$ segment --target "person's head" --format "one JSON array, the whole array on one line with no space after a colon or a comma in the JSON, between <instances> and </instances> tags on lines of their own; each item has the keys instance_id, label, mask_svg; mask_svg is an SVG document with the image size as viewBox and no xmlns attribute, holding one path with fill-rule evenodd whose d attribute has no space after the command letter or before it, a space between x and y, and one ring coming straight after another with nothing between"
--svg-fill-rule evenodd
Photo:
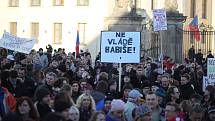
<instances>
[{"instance_id":1,"label":"person's head","mask_svg":"<svg viewBox=\"0 0 215 121\"><path fill-rule=\"evenodd\" d=\"M212 106L208 108L208 112L207 112L209 116L209 118L211 121L215 121L215 106Z\"/></svg>"},{"instance_id":2,"label":"person's head","mask_svg":"<svg viewBox=\"0 0 215 121\"><path fill-rule=\"evenodd\" d=\"M72 121L79 121L80 117L80 113L77 107L73 106L71 106L69 110L69 119Z\"/></svg>"},{"instance_id":3,"label":"person's head","mask_svg":"<svg viewBox=\"0 0 215 121\"><path fill-rule=\"evenodd\" d=\"M192 107L192 105L191 101L187 100L183 100L179 105L179 107L181 111L181 112L188 113L189 113Z\"/></svg>"},{"instance_id":4,"label":"person's head","mask_svg":"<svg viewBox=\"0 0 215 121\"><path fill-rule=\"evenodd\" d=\"M199 104L194 104L191 108L189 113L189 117L190 121L202 121L204 114L204 108Z\"/></svg>"},{"instance_id":5,"label":"person's head","mask_svg":"<svg viewBox=\"0 0 215 121\"><path fill-rule=\"evenodd\" d=\"M151 114L152 110L147 106L145 105L142 105L135 107L133 111L132 110L132 114L133 118L134 118L140 115L145 115L146 117L150 117L151 119Z\"/></svg>"},{"instance_id":6,"label":"person's head","mask_svg":"<svg viewBox=\"0 0 215 121\"><path fill-rule=\"evenodd\" d=\"M61 91L66 93L70 96L72 96L72 86L69 84L64 84L61 89Z\"/></svg>"},{"instance_id":7,"label":"person's head","mask_svg":"<svg viewBox=\"0 0 215 121\"><path fill-rule=\"evenodd\" d=\"M53 112L49 113L45 118L44 121L67 121L63 116L63 115L57 112Z\"/></svg>"},{"instance_id":8,"label":"person's head","mask_svg":"<svg viewBox=\"0 0 215 121\"><path fill-rule=\"evenodd\" d=\"M78 82L77 81L73 81L71 85L72 86L72 90L73 92L77 92L80 91L80 86Z\"/></svg>"},{"instance_id":9,"label":"person's head","mask_svg":"<svg viewBox=\"0 0 215 121\"><path fill-rule=\"evenodd\" d=\"M169 81L169 77L166 75L162 75L161 82L161 86L164 87L168 87L170 82Z\"/></svg>"},{"instance_id":10,"label":"person's head","mask_svg":"<svg viewBox=\"0 0 215 121\"><path fill-rule=\"evenodd\" d=\"M160 88L159 88L154 92L158 99L159 104L162 104L163 103L163 99L166 97L166 93L164 89Z\"/></svg>"},{"instance_id":11,"label":"person's head","mask_svg":"<svg viewBox=\"0 0 215 121\"><path fill-rule=\"evenodd\" d=\"M57 75L53 72L48 72L45 77L46 83L48 85L53 86L57 79Z\"/></svg>"},{"instance_id":12,"label":"person's head","mask_svg":"<svg viewBox=\"0 0 215 121\"><path fill-rule=\"evenodd\" d=\"M111 107L110 111L113 116L117 118L121 119L123 116L125 105L125 103L120 99L113 99L111 103Z\"/></svg>"},{"instance_id":13,"label":"person's head","mask_svg":"<svg viewBox=\"0 0 215 121\"><path fill-rule=\"evenodd\" d=\"M181 82L180 80L181 84L182 85L186 85L190 80L190 78L188 74L183 75L181 77Z\"/></svg>"},{"instance_id":14,"label":"person's head","mask_svg":"<svg viewBox=\"0 0 215 121\"><path fill-rule=\"evenodd\" d=\"M67 121L69 118L69 110L71 105L72 104L66 101L55 101L54 104L54 108L55 112L56 112L60 113Z\"/></svg>"},{"instance_id":15,"label":"person's head","mask_svg":"<svg viewBox=\"0 0 215 121\"><path fill-rule=\"evenodd\" d=\"M94 112L91 117L89 121L106 121L105 117L106 117L104 112L100 111L96 111L98 112Z\"/></svg>"},{"instance_id":16,"label":"person's head","mask_svg":"<svg viewBox=\"0 0 215 121\"><path fill-rule=\"evenodd\" d=\"M25 116L23 115L27 116L26 115L35 120L38 120L38 116L32 100L28 97L24 97L26 96L18 98L16 105L16 112L19 114Z\"/></svg>"},{"instance_id":17,"label":"person's head","mask_svg":"<svg viewBox=\"0 0 215 121\"><path fill-rule=\"evenodd\" d=\"M19 68L18 71L18 77L20 78L24 78L26 74L26 72L25 68Z\"/></svg>"},{"instance_id":18,"label":"person's head","mask_svg":"<svg viewBox=\"0 0 215 121\"><path fill-rule=\"evenodd\" d=\"M61 92L57 93L59 94L56 94L54 101L57 102L63 102L61 101L69 103L70 105L74 105L73 98L72 100L71 95L64 91Z\"/></svg>"},{"instance_id":19,"label":"person's head","mask_svg":"<svg viewBox=\"0 0 215 121\"><path fill-rule=\"evenodd\" d=\"M191 94L190 100L192 104L199 103L201 103L202 97L202 96L196 93L192 95Z\"/></svg>"},{"instance_id":20,"label":"person's head","mask_svg":"<svg viewBox=\"0 0 215 121\"><path fill-rule=\"evenodd\" d=\"M113 97L111 96L107 96L104 101L104 109L103 107L104 111L109 111L111 108L111 103L113 99Z\"/></svg>"},{"instance_id":21,"label":"person's head","mask_svg":"<svg viewBox=\"0 0 215 121\"><path fill-rule=\"evenodd\" d=\"M38 102L45 103L46 104L50 104L51 99L50 96L51 93L50 90L44 87L41 87L41 89L40 87L36 93L36 97Z\"/></svg>"},{"instance_id":22,"label":"person's head","mask_svg":"<svg viewBox=\"0 0 215 121\"><path fill-rule=\"evenodd\" d=\"M131 101L135 103L138 103L140 98L144 96L138 91L139 90L133 89L128 93L128 101Z\"/></svg>"},{"instance_id":23,"label":"person's head","mask_svg":"<svg viewBox=\"0 0 215 121\"><path fill-rule=\"evenodd\" d=\"M50 64L49 66L55 69L57 68L59 64L57 59L53 59Z\"/></svg>"},{"instance_id":24,"label":"person's head","mask_svg":"<svg viewBox=\"0 0 215 121\"><path fill-rule=\"evenodd\" d=\"M112 91L116 91L117 89L117 84L115 80L112 80L109 84L109 90Z\"/></svg>"},{"instance_id":25,"label":"person's head","mask_svg":"<svg viewBox=\"0 0 215 121\"><path fill-rule=\"evenodd\" d=\"M124 83L129 83L130 81L130 77L127 75L125 75L123 79Z\"/></svg>"},{"instance_id":26,"label":"person's head","mask_svg":"<svg viewBox=\"0 0 215 121\"><path fill-rule=\"evenodd\" d=\"M177 117L180 111L178 104L171 102L170 102L166 104L165 111L165 116L166 120L169 120L175 117Z\"/></svg>"},{"instance_id":27,"label":"person's head","mask_svg":"<svg viewBox=\"0 0 215 121\"><path fill-rule=\"evenodd\" d=\"M43 54L43 48L40 48L39 50L39 54Z\"/></svg>"},{"instance_id":28,"label":"person's head","mask_svg":"<svg viewBox=\"0 0 215 121\"><path fill-rule=\"evenodd\" d=\"M142 66L138 66L136 70L136 74L139 75L137 76L144 75L144 70Z\"/></svg>"},{"instance_id":29,"label":"person's head","mask_svg":"<svg viewBox=\"0 0 215 121\"><path fill-rule=\"evenodd\" d=\"M145 97L146 105L152 110L154 110L158 105L158 99L156 95L154 94L156 93L154 93L150 91L150 92L147 93Z\"/></svg>"},{"instance_id":30,"label":"person's head","mask_svg":"<svg viewBox=\"0 0 215 121\"><path fill-rule=\"evenodd\" d=\"M92 110L95 110L95 102L93 98L90 94L86 93L84 93L80 95L77 100L77 104L76 104L78 108L84 108Z\"/></svg>"},{"instance_id":31,"label":"person's head","mask_svg":"<svg viewBox=\"0 0 215 121\"><path fill-rule=\"evenodd\" d=\"M127 98L129 93L133 88L131 84L125 84L122 89L123 91L123 96Z\"/></svg>"},{"instance_id":32,"label":"person's head","mask_svg":"<svg viewBox=\"0 0 215 121\"><path fill-rule=\"evenodd\" d=\"M80 83L81 90L85 88L86 88L87 84L87 80L83 79L82 80L81 78Z\"/></svg>"},{"instance_id":33,"label":"person's head","mask_svg":"<svg viewBox=\"0 0 215 121\"><path fill-rule=\"evenodd\" d=\"M167 91L167 95L172 99L176 99L176 100L180 98L180 93L177 87L175 86L170 86Z\"/></svg>"}]
</instances>

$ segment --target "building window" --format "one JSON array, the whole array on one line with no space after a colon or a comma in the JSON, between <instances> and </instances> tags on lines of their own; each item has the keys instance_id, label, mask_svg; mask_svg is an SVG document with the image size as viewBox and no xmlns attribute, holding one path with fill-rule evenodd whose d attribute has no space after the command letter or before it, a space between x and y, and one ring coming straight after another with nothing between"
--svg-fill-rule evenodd
<instances>
[{"instance_id":1,"label":"building window","mask_svg":"<svg viewBox=\"0 0 215 121\"><path fill-rule=\"evenodd\" d=\"M78 23L79 36L79 40L81 45L86 45L86 34L87 28L86 30L87 26L87 23Z\"/></svg>"},{"instance_id":2,"label":"building window","mask_svg":"<svg viewBox=\"0 0 215 121\"><path fill-rule=\"evenodd\" d=\"M207 0L202 0L202 18L205 19L207 18Z\"/></svg>"},{"instance_id":3,"label":"building window","mask_svg":"<svg viewBox=\"0 0 215 121\"><path fill-rule=\"evenodd\" d=\"M15 36L17 36L17 22L10 22L10 33Z\"/></svg>"},{"instance_id":4,"label":"building window","mask_svg":"<svg viewBox=\"0 0 215 121\"><path fill-rule=\"evenodd\" d=\"M57 44L61 44L62 42L62 23L54 23L54 43Z\"/></svg>"},{"instance_id":5,"label":"building window","mask_svg":"<svg viewBox=\"0 0 215 121\"><path fill-rule=\"evenodd\" d=\"M33 22L32 24L31 22L31 38L37 39L36 40L37 44L39 41L38 42L39 34L39 23L37 23Z\"/></svg>"},{"instance_id":6,"label":"building window","mask_svg":"<svg viewBox=\"0 0 215 121\"><path fill-rule=\"evenodd\" d=\"M53 0L53 5L56 6L63 6L64 4L64 0Z\"/></svg>"},{"instance_id":7,"label":"building window","mask_svg":"<svg viewBox=\"0 0 215 121\"><path fill-rule=\"evenodd\" d=\"M194 18L194 17L196 13L196 0L191 0L190 13L190 17L193 18Z\"/></svg>"},{"instance_id":8,"label":"building window","mask_svg":"<svg viewBox=\"0 0 215 121\"><path fill-rule=\"evenodd\" d=\"M31 6L40 6L41 2L41 0L31 0Z\"/></svg>"},{"instance_id":9,"label":"building window","mask_svg":"<svg viewBox=\"0 0 215 121\"><path fill-rule=\"evenodd\" d=\"M89 6L89 0L77 0L77 6Z\"/></svg>"},{"instance_id":10,"label":"building window","mask_svg":"<svg viewBox=\"0 0 215 121\"><path fill-rule=\"evenodd\" d=\"M19 5L19 0L9 0L9 7L18 7Z\"/></svg>"}]
</instances>

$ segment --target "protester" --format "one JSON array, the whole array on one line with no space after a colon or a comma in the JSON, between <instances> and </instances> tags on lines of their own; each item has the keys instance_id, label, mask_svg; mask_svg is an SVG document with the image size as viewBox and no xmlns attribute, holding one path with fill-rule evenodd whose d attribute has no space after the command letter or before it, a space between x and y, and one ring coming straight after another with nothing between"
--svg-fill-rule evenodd
<instances>
[{"instance_id":1,"label":"protester","mask_svg":"<svg viewBox=\"0 0 215 121\"><path fill-rule=\"evenodd\" d=\"M16 113L21 117L23 121L31 120L34 121L39 121L38 113L35 108L32 100L28 97L20 97L17 101L16 109Z\"/></svg>"},{"instance_id":2,"label":"protester","mask_svg":"<svg viewBox=\"0 0 215 121\"><path fill-rule=\"evenodd\" d=\"M118 69L120 64L114 63L104 63L99 60L100 52L94 65L94 58L91 58L91 54L88 49L77 54L70 52L66 53L65 49L61 48L54 48L49 45L46 53L42 48L38 50L33 50L28 54L16 52L9 52L6 48L0 57L0 77L1 81L0 92L0 115L5 120L4 116L11 115L11 118L15 117L19 120L25 119L38 120L30 115L29 109L34 109L28 99L22 101L17 105L14 96L18 99L20 97L26 96L32 100L38 113L37 118L43 121L48 120L86 121L90 120L131 121L145 121L184 120L193 121L197 120L208 121L213 121L214 113L213 108L215 104L214 94L215 88L213 84L209 84L208 86L203 88L203 76L207 74L207 63L203 59L200 51L196 55L191 48L190 60L186 59L186 63L176 63L171 57L165 56L163 59L163 69L161 62L157 61L150 57L142 57L140 63L134 64L130 63L122 64L122 79L120 87L119 80L120 71ZM22 115L17 107L24 110ZM101 113L95 111L102 111L106 114ZM208 58L212 57L210 53ZM26 103L26 107L22 106Z\"/></svg>"},{"instance_id":3,"label":"protester","mask_svg":"<svg viewBox=\"0 0 215 121\"><path fill-rule=\"evenodd\" d=\"M124 112L125 104L121 99L114 99L111 103L111 108L109 112L106 116L106 121L126 121L124 116Z\"/></svg>"}]
</instances>

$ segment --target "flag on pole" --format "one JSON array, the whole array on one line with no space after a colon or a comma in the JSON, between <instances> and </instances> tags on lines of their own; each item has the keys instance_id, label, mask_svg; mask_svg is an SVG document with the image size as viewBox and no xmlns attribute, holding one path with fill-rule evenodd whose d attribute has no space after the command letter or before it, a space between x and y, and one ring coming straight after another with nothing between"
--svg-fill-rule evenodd
<instances>
[{"instance_id":1,"label":"flag on pole","mask_svg":"<svg viewBox=\"0 0 215 121\"><path fill-rule=\"evenodd\" d=\"M195 16L189 25L189 29L194 32L194 37L196 41L200 41L200 33L198 25L198 16Z\"/></svg>"},{"instance_id":2,"label":"flag on pole","mask_svg":"<svg viewBox=\"0 0 215 121\"><path fill-rule=\"evenodd\" d=\"M79 54L79 44L80 46L79 37L79 30L77 30L76 45L76 58Z\"/></svg>"}]
</instances>

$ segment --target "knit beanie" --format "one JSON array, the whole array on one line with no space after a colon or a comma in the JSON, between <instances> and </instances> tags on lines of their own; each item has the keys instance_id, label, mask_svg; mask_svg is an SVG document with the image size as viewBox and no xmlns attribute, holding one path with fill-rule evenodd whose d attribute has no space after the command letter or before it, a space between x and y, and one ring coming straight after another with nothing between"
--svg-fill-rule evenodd
<instances>
[{"instance_id":1,"label":"knit beanie","mask_svg":"<svg viewBox=\"0 0 215 121\"><path fill-rule=\"evenodd\" d=\"M111 103L111 111L119 111L124 110L125 104L121 99L113 99Z\"/></svg>"}]
</instances>

